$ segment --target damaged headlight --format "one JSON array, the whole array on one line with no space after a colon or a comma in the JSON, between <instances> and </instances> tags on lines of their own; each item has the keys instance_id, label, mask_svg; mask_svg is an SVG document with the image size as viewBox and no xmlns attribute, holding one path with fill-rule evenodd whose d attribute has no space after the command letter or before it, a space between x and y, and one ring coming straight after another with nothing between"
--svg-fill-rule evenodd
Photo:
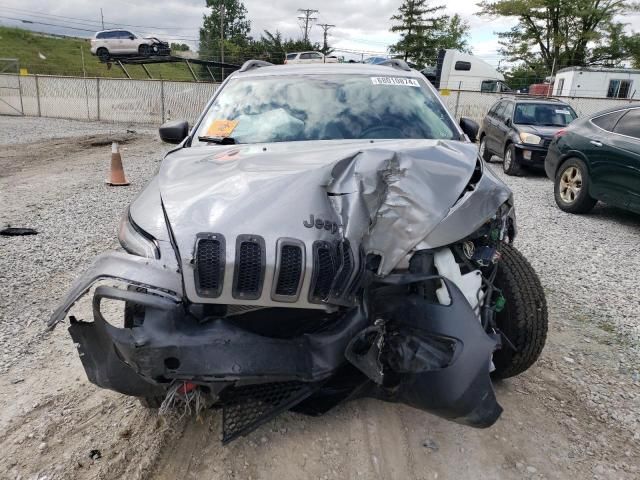
<instances>
[{"instance_id":1,"label":"damaged headlight","mask_svg":"<svg viewBox=\"0 0 640 480\"><path fill-rule=\"evenodd\" d=\"M118 238L121 245L127 252L131 254L149 258L160 258L159 250L155 240L147 233L135 224L131 218L128 208L121 220L118 231Z\"/></svg>"}]
</instances>

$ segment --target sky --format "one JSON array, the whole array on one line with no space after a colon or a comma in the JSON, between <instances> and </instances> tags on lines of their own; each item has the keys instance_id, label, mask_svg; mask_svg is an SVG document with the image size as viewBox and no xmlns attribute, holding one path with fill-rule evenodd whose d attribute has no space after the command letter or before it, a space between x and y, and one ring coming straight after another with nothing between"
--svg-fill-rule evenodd
<instances>
[{"instance_id":1,"label":"sky","mask_svg":"<svg viewBox=\"0 0 640 480\"><path fill-rule=\"evenodd\" d=\"M106 1L66 0L0 0L0 25L21 27L43 32L89 37L94 30L100 30L101 6L104 15L105 29L135 25L129 29L144 35L153 34L167 40L190 44L192 48L196 47L203 14L207 11L205 0L110 0ZM251 34L258 39L265 28L271 32L278 30L286 37L301 37L297 8L306 8L318 10L316 23L336 24L329 32L329 45L336 49L336 54L351 58L386 53L388 45L397 41L397 36L389 31L391 23L390 19L403 0L243 0L252 26ZM498 66L500 60L498 40L494 32L508 30L512 25L512 21L507 19L494 19L478 16L475 1L462 0L446 7L446 13L450 15L457 13L470 24L470 44L473 53L494 66ZM309 34L312 41L322 42L322 28L313 25ZM640 31L640 14L623 19L636 31ZM60 27L53 24L72 26L79 30ZM21 20L28 20L35 23L25 23ZM435 1L431 4L446 3Z\"/></svg>"}]
</instances>

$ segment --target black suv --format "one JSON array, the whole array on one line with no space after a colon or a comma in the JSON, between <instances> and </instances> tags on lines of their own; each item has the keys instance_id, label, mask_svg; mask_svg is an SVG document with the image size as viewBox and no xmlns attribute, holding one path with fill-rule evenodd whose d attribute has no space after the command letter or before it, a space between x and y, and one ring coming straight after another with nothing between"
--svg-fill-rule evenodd
<instances>
[{"instance_id":1,"label":"black suv","mask_svg":"<svg viewBox=\"0 0 640 480\"><path fill-rule=\"evenodd\" d=\"M577 116L572 107L563 102L553 99L527 98L502 98L492 106L482 122L480 137L480 153L484 160L489 161L494 154L504 158L503 169L509 175L517 175L521 173L523 166L543 167L549 144L557 131L571 123Z\"/></svg>"}]
</instances>

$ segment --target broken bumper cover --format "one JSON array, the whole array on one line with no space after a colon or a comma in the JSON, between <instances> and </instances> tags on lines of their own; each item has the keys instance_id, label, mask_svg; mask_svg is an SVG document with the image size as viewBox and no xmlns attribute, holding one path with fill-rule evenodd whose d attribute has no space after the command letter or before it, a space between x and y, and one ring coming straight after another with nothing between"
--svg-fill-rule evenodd
<instances>
[{"instance_id":1,"label":"broken bumper cover","mask_svg":"<svg viewBox=\"0 0 640 480\"><path fill-rule=\"evenodd\" d=\"M93 302L94 322L73 322L68 329L81 354L81 358L89 379L97 385L130 395L145 396L161 393L174 379L204 383L226 382L243 384L290 381L317 382L325 380L344 362L344 351L350 339L366 326L367 319L360 309L352 309L336 324L316 334L308 334L292 339L269 338L242 329L225 319L218 319L200 323L186 312L181 305L153 295L101 286L96 289ZM133 328L117 328L107 323L100 310L101 301L105 298L119 300L145 307L145 320L141 326ZM136 379L140 380L141 388L136 385Z\"/></svg>"},{"instance_id":2,"label":"broken bumper cover","mask_svg":"<svg viewBox=\"0 0 640 480\"><path fill-rule=\"evenodd\" d=\"M399 295L382 298L374 302L375 319L381 316L400 334L399 343L406 342L407 366L390 374L397 381L392 385L373 381L352 367L347 379L340 377L354 357L354 352L347 352L352 340L372 325L372 316L362 307L348 308L342 316L319 331L288 339L266 337L243 329L224 317L202 322L190 315L181 300L179 274L166 268L158 261L114 253L100 256L87 273L76 282L68 296L48 323L52 327L61 320L72 305L98 281L109 279L144 288L144 292L101 286L95 289L93 301L93 322L71 321L69 331L77 347L89 380L99 386L133 396L163 396L173 381L189 381L204 385L214 384L232 386L286 382L302 382L315 386L315 393L303 402L333 406L347 398L366 396L404 403L457 422L477 427L491 426L503 411L496 401L489 375L492 352L498 347L498 341L485 333L462 293L444 278L453 302L447 306L430 303L415 295ZM133 328L120 328L107 323L101 311L101 301L106 298L144 307L144 323ZM413 360L412 353L433 347L430 343L432 338L449 339L455 348L446 365L436 368L431 364ZM333 382L344 384L348 383L347 394L336 397Z\"/></svg>"}]
</instances>

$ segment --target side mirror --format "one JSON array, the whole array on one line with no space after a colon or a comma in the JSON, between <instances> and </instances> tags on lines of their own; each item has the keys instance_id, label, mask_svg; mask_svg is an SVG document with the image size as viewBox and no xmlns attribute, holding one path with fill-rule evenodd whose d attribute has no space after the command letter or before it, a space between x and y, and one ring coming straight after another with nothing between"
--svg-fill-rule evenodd
<instances>
[{"instance_id":1,"label":"side mirror","mask_svg":"<svg viewBox=\"0 0 640 480\"><path fill-rule=\"evenodd\" d=\"M130 40L134 40L135 38L135 36L134 35L130 35L129 38Z\"/></svg>"},{"instance_id":2,"label":"side mirror","mask_svg":"<svg viewBox=\"0 0 640 480\"><path fill-rule=\"evenodd\" d=\"M163 124L159 129L159 134L162 141L173 144L179 144L188 136L189 130L189 125L187 121L181 120L175 120L173 121L169 121Z\"/></svg>"},{"instance_id":3,"label":"side mirror","mask_svg":"<svg viewBox=\"0 0 640 480\"><path fill-rule=\"evenodd\" d=\"M512 119L510 118L506 118L504 122L507 127L510 127L512 124Z\"/></svg>"},{"instance_id":4,"label":"side mirror","mask_svg":"<svg viewBox=\"0 0 640 480\"><path fill-rule=\"evenodd\" d=\"M471 141L475 143L479 129L479 125L474 120L464 117L460 119L460 126L463 132L468 136Z\"/></svg>"}]
</instances>

